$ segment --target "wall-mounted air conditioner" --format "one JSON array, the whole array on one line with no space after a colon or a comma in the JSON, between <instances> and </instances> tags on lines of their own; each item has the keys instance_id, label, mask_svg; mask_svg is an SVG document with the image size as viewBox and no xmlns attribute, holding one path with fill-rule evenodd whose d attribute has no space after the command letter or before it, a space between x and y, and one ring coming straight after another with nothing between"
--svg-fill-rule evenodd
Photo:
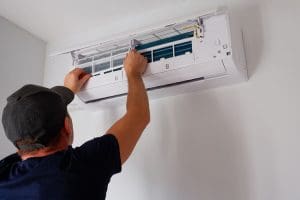
<instances>
[{"instance_id":1,"label":"wall-mounted air conditioner","mask_svg":"<svg viewBox=\"0 0 300 200\"><path fill-rule=\"evenodd\" d=\"M73 65L82 68L87 72L92 74L92 76L83 89L78 93L78 97L85 103L104 100L122 96L127 94L127 80L123 65L123 60L129 49L133 47L146 57L149 63L148 68L143 77L144 82L150 97L156 97L168 95L172 95L196 89L214 87L230 83L240 82L247 79L247 73L242 42L242 33L232 26L229 21L229 17L226 11L221 10L201 16L192 17L147 31L142 31L138 33L123 37L119 39L108 41L89 47L72 51Z\"/></svg>"}]
</instances>

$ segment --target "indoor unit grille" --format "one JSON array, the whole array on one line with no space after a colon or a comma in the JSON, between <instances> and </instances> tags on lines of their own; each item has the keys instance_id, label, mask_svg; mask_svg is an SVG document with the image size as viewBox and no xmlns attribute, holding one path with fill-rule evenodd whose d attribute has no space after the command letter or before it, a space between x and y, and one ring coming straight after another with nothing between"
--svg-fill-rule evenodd
<instances>
[{"instance_id":1,"label":"indoor unit grille","mask_svg":"<svg viewBox=\"0 0 300 200\"><path fill-rule=\"evenodd\" d=\"M192 53L192 42L190 41L186 42L180 43L174 45L158 49L154 49L153 51L147 51L142 53L147 59L149 63L157 61L163 58L167 59L168 58L174 57L187 54L188 53Z\"/></svg>"},{"instance_id":2,"label":"indoor unit grille","mask_svg":"<svg viewBox=\"0 0 300 200\"><path fill-rule=\"evenodd\" d=\"M148 62L149 63L158 61L162 59L166 59L187 54L193 52L192 47L192 41L188 41L182 42L181 41L194 37L194 32L186 32L188 33L179 34L175 36L172 36L168 38L161 39L147 43L137 45L136 48L143 55L147 58ZM130 48L122 49L115 50L110 53L98 54L94 54L88 57L85 57L78 60L77 64L88 73L95 75L100 75L101 73L106 74L115 71L116 66L119 71L122 67L125 55ZM150 48L151 50L146 51Z\"/></svg>"}]
</instances>

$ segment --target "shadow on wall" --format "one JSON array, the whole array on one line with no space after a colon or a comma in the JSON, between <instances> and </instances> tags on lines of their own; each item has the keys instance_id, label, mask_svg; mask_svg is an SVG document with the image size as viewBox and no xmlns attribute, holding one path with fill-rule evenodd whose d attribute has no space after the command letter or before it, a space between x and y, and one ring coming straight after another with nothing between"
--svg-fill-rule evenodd
<instances>
[{"instance_id":1,"label":"shadow on wall","mask_svg":"<svg viewBox=\"0 0 300 200\"><path fill-rule=\"evenodd\" d=\"M243 128L239 113L239 102L232 102L231 106L218 101L217 97L206 94L201 95L183 96L170 101L164 100L154 106L152 122L146 134L140 148L143 161L137 163L143 175L148 193L146 199L171 199L178 200L187 199L191 200L208 199L237 200L246 199L250 199L249 193L247 165L248 167L248 158L246 146L244 142Z\"/></svg>"},{"instance_id":2,"label":"shadow on wall","mask_svg":"<svg viewBox=\"0 0 300 200\"><path fill-rule=\"evenodd\" d=\"M231 20L235 20L243 32L244 46L245 52L248 71L249 78L251 78L257 69L257 67L260 63L260 61L263 56L264 41L263 40L263 23L261 9L257 3L252 3L252 2L247 5L235 5L230 8L231 16Z\"/></svg>"}]
</instances>

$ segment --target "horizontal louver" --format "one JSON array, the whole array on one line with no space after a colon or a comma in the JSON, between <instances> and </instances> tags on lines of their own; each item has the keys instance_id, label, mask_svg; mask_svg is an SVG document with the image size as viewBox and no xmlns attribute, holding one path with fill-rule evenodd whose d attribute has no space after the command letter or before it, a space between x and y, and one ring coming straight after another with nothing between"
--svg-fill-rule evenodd
<instances>
[{"instance_id":1,"label":"horizontal louver","mask_svg":"<svg viewBox=\"0 0 300 200\"><path fill-rule=\"evenodd\" d=\"M118 71L122 69L122 67L117 68L113 69L113 71Z\"/></svg>"}]
</instances>

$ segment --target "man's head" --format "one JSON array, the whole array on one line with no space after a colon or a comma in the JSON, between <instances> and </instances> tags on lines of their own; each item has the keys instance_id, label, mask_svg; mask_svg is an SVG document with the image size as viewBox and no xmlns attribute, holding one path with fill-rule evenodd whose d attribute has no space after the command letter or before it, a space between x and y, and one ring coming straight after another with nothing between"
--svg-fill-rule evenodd
<instances>
[{"instance_id":1,"label":"man's head","mask_svg":"<svg viewBox=\"0 0 300 200\"><path fill-rule=\"evenodd\" d=\"M49 89L44 87L33 85L26 85L7 98L7 104L4 109L2 115L2 121L6 136L21 152L29 152L48 147L61 140L66 140L68 144L71 144L73 140L73 134L72 123L67 111L67 105L74 99L74 93L66 87L59 86Z\"/></svg>"}]
</instances>

